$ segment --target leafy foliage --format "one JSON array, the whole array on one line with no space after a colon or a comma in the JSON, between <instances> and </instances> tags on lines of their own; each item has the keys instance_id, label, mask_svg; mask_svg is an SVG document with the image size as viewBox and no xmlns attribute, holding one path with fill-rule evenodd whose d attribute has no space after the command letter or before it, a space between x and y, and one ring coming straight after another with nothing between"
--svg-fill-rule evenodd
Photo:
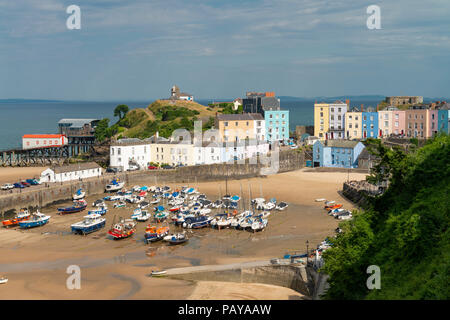
<instances>
[{"instance_id":1,"label":"leafy foliage","mask_svg":"<svg viewBox=\"0 0 450 320\"><path fill-rule=\"evenodd\" d=\"M383 195L375 199L366 211L355 215L354 220L342 223L344 232L337 237L334 247L324 253L325 265L322 271L329 275L330 288L325 297L329 299L450 299L450 233L449 229L450 183L450 136L441 135L431 140L423 147L408 154L399 149L389 149L379 142L370 142L368 149L380 158L380 162L369 179L375 182L389 179L389 187ZM367 277L366 270L369 265L378 265L381 270L381 290L368 290L366 286Z\"/></svg>"},{"instance_id":2,"label":"leafy foliage","mask_svg":"<svg viewBox=\"0 0 450 320\"><path fill-rule=\"evenodd\" d=\"M122 105L118 105L114 110L114 116L117 117L117 116L121 119L123 119L128 112L129 111L129 107L127 105L121 104Z\"/></svg>"}]
</instances>

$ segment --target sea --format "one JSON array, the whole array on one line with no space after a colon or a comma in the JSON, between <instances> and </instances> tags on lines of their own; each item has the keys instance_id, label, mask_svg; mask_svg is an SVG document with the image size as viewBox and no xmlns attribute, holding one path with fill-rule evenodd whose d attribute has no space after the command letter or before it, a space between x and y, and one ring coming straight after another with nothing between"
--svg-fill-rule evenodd
<instances>
[{"instance_id":1,"label":"sea","mask_svg":"<svg viewBox=\"0 0 450 320\"><path fill-rule=\"evenodd\" d=\"M89 118L98 119L109 118L111 124L118 120L113 114L114 108L120 104L124 104L129 105L130 109L147 107L152 101L126 101L92 102L80 101L82 102L66 101L19 101L12 101L0 102L0 151L12 149L21 148L22 144L22 136L25 134L50 134L58 132L58 120L65 118ZM304 100L298 101L285 101L281 100L281 108L290 110L290 130L293 131L297 125L313 125L314 121L314 100L308 101ZM376 101L369 101L352 101L351 106L367 105L376 105ZM214 101L213 100L202 99L196 102L205 105ZM232 101L232 99L220 101Z\"/></svg>"}]
</instances>

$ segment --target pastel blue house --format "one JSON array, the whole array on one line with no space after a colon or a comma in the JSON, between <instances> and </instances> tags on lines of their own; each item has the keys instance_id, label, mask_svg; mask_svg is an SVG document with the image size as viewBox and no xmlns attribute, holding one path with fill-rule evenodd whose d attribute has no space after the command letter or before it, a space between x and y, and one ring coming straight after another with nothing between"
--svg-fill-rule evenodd
<instances>
[{"instance_id":1,"label":"pastel blue house","mask_svg":"<svg viewBox=\"0 0 450 320\"><path fill-rule=\"evenodd\" d=\"M379 133L378 128L379 128L378 121L378 113L376 112L362 112L362 135L363 139L368 138L377 138Z\"/></svg>"},{"instance_id":2,"label":"pastel blue house","mask_svg":"<svg viewBox=\"0 0 450 320\"><path fill-rule=\"evenodd\" d=\"M266 130L266 137L268 142L279 141L285 141L285 142L289 140L289 110L265 110L264 115Z\"/></svg>"},{"instance_id":3,"label":"pastel blue house","mask_svg":"<svg viewBox=\"0 0 450 320\"><path fill-rule=\"evenodd\" d=\"M353 168L358 168L358 157L365 148L364 144L358 141L350 140L327 140L323 141L317 140L313 146L313 167L330 167Z\"/></svg>"},{"instance_id":4,"label":"pastel blue house","mask_svg":"<svg viewBox=\"0 0 450 320\"><path fill-rule=\"evenodd\" d=\"M438 131L450 134L450 128L449 124L450 120L450 104L447 103L439 109L438 110Z\"/></svg>"}]
</instances>

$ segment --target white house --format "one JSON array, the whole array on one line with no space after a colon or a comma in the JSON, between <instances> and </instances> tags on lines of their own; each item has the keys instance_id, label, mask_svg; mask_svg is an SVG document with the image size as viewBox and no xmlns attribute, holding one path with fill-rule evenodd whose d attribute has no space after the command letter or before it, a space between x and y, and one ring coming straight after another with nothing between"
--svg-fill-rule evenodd
<instances>
[{"instance_id":1,"label":"white house","mask_svg":"<svg viewBox=\"0 0 450 320\"><path fill-rule=\"evenodd\" d=\"M194 99L193 95L192 95L188 93L180 93L179 99L182 100L191 101L195 100Z\"/></svg>"},{"instance_id":2,"label":"white house","mask_svg":"<svg viewBox=\"0 0 450 320\"><path fill-rule=\"evenodd\" d=\"M81 163L73 164L65 166L51 167L46 169L41 173L40 178L40 183L47 182L61 182L77 180L101 176L103 173L102 169L97 163L93 162L89 162L87 163Z\"/></svg>"},{"instance_id":3,"label":"white house","mask_svg":"<svg viewBox=\"0 0 450 320\"><path fill-rule=\"evenodd\" d=\"M58 146L59 147L67 144L68 140L66 136L62 134L25 134L22 138L22 143L23 149L29 149L33 148Z\"/></svg>"},{"instance_id":4,"label":"white house","mask_svg":"<svg viewBox=\"0 0 450 320\"><path fill-rule=\"evenodd\" d=\"M120 139L120 140L113 142L110 147L110 167L119 168L125 171L129 169L132 165L139 167L139 169L146 169L151 160L150 141L146 140L134 139Z\"/></svg>"},{"instance_id":5,"label":"white house","mask_svg":"<svg viewBox=\"0 0 450 320\"><path fill-rule=\"evenodd\" d=\"M236 110L234 111L238 110L239 106L240 106L244 105L242 103L242 99L240 98L238 98L234 100L233 103L233 110Z\"/></svg>"}]
</instances>

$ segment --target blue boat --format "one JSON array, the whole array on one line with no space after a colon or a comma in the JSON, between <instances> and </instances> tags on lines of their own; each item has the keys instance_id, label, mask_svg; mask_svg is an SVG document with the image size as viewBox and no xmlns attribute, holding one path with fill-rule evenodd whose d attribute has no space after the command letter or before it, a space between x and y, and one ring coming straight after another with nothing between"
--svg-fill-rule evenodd
<instances>
[{"instance_id":1,"label":"blue boat","mask_svg":"<svg viewBox=\"0 0 450 320\"><path fill-rule=\"evenodd\" d=\"M240 197L236 195L232 197L231 196L231 200L235 202L239 201L240 199Z\"/></svg>"},{"instance_id":2,"label":"blue boat","mask_svg":"<svg viewBox=\"0 0 450 320\"><path fill-rule=\"evenodd\" d=\"M201 228L206 227L209 225L210 225L212 218L208 216L200 216L196 217L192 217L186 218L184 224L183 222L183 227L188 228L197 229Z\"/></svg>"},{"instance_id":3,"label":"blue boat","mask_svg":"<svg viewBox=\"0 0 450 320\"><path fill-rule=\"evenodd\" d=\"M88 234L98 230L104 227L105 225L106 219L101 217L99 214L92 214L85 216L83 221L76 223L71 225L71 231L76 234Z\"/></svg>"},{"instance_id":4,"label":"blue boat","mask_svg":"<svg viewBox=\"0 0 450 320\"><path fill-rule=\"evenodd\" d=\"M164 207L162 206L158 206L154 208L154 210L156 213L164 211Z\"/></svg>"},{"instance_id":5,"label":"blue boat","mask_svg":"<svg viewBox=\"0 0 450 320\"><path fill-rule=\"evenodd\" d=\"M108 210L106 206L103 206L95 210L89 211L88 210L88 215L95 214L101 215L101 216L107 213Z\"/></svg>"},{"instance_id":6,"label":"blue boat","mask_svg":"<svg viewBox=\"0 0 450 320\"><path fill-rule=\"evenodd\" d=\"M66 214L79 212L84 210L87 206L87 202L85 200L81 200L79 201L75 201L75 204L72 206L64 208L58 208L58 212L61 214Z\"/></svg>"},{"instance_id":7,"label":"blue boat","mask_svg":"<svg viewBox=\"0 0 450 320\"><path fill-rule=\"evenodd\" d=\"M146 186L144 186L139 189L142 191L147 191L148 189L148 187Z\"/></svg>"},{"instance_id":8,"label":"blue boat","mask_svg":"<svg viewBox=\"0 0 450 320\"><path fill-rule=\"evenodd\" d=\"M20 221L19 223L19 227L24 229L36 227L44 225L49 222L50 217L39 212L31 214L31 216L28 220Z\"/></svg>"}]
</instances>

